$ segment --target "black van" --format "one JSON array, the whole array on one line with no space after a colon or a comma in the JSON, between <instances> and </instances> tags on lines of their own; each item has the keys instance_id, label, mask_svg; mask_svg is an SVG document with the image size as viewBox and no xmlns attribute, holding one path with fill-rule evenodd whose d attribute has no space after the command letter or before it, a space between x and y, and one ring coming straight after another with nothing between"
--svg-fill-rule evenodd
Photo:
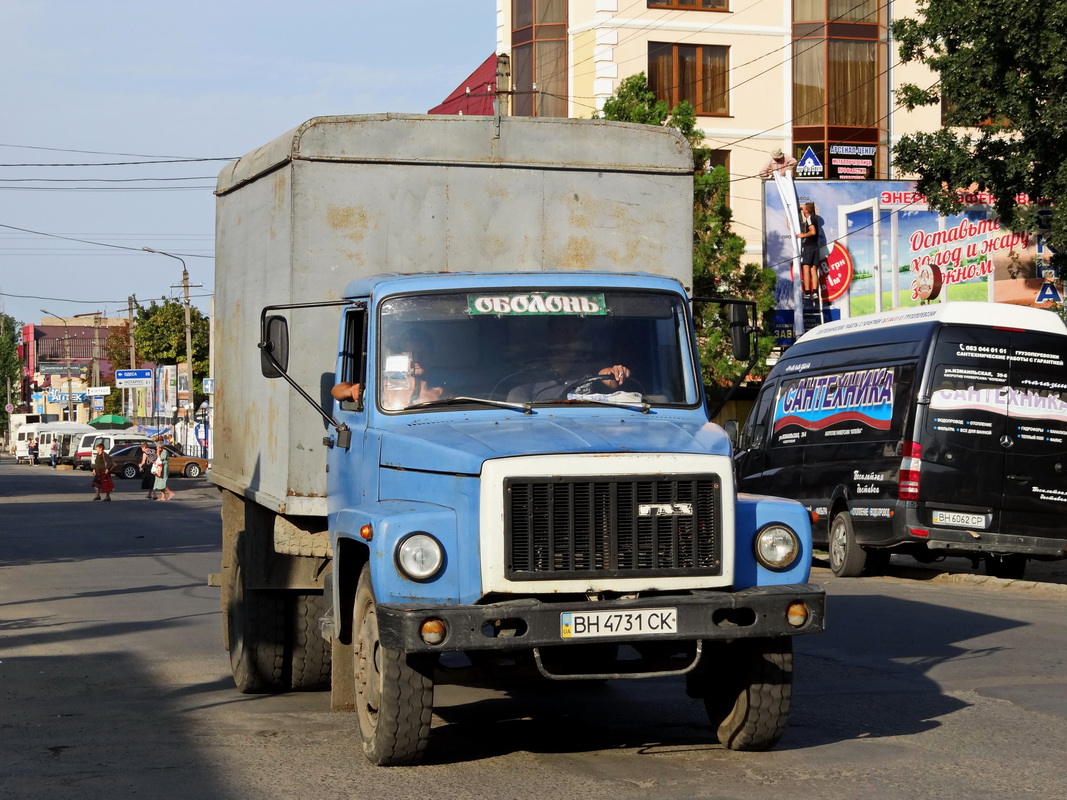
<instances>
[{"instance_id":1,"label":"black van","mask_svg":"<svg viewBox=\"0 0 1067 800\"><path fill-rule=\"evenodd\" d=\"M870 315L821 325L799 339L772 369L737 440L738 490L775 494L800 500L819 518L812 528L816 543L827 547L834 574L853 577L883 569L891 552L907 553L925 562L948 556L966 556L996 577L1022 577L1028 559L1063 559L1067 554L1067 328L1053 312L996 303L952 302Z\"/></svg>"}]
</instances>

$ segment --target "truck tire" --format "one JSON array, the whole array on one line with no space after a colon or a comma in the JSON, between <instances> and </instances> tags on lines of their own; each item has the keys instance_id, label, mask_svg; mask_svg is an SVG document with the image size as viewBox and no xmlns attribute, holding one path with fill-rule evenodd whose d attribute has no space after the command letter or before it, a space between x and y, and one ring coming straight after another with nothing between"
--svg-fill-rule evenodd
<instances>
[{"instance_id":1,"label":"truck tire","mask_svg":"<svg viewBox=\"0 0 1067 800\"><path fill-rule=\"evenodd\" d=\"M285 599L283 594L272 591L250 590L245 588L240 560L236 560L229 572L233 582L230 588L230 601L226 608L227 618L228 645L232 673L237 687L243 693L268 693L285 691L289 688L286 672L285 622Z\"/></svg>"},{"instance_id":2,"label":"truck tire","mask_svg":"<svg viewBox=\"0 0 1067 800\"><path fill-rule=\"evenodd\" d=\"M375 603L369 565L364 565L358 582L354 606L353 627L356 709L364 753L372 764L383 766L410 765L420 763L428 744L432 716L433 694L433 660L388 649L379 642Z\"/></svg>"},{"instance_id":3,"label":"truck tire","mask_svg":"<svg viewBox=\"0 0 1067 800\"><path fill-rule=\"evenodd\" d=\"M704 674L703 697L709 720L721 744L730 749L741 751L756 751L769 749L778 742L787 726L791 702L792 678L792 639L787 637L738 640L725 647L721 659L717 656ZM713 655L709 650L704 657Z\"/></svg>"},{"instance_id":4,"label":"truck tire","mask_svg":"<svg viewBox=\"0 0 1067 800\"><path fill-rule=\"evenodd\" d=\"M327 611L327 602L323 594L297 594L292 599L292 621L291 670L290 688L295 691L318 691L330 688L332 646L322 636L319 627L319 621Z\"/></svg>"},{"instance_id":5,"label":"truck tire","mask_svg":"<svg viewBox=\"0 0 1067 800\"><path fill-rule=\"evenodd\" d=\"M840 577L857 577L864 573L867 567L868 553L856 541L851 520L851 516L848 511L840 511L834 517L831 523L829 535L828 549L831 568L834 574Z\"/></svg>"}]
</instances>

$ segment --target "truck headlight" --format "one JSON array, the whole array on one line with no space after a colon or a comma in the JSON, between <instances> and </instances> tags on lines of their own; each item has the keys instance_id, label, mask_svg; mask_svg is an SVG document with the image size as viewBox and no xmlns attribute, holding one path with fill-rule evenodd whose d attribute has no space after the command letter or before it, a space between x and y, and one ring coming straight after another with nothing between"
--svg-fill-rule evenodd
<instances>
[{"instance_id":1,"label":"truck headlight","mask_svg":"<svg viewBox=\"0 0 1067 800\"><path fill-rule=\"evenodd\" d=\"M411 580L420 581L429 580L440 571L444 562L444 553L441 544L429 533L415 532L406 536L398 542L395 555L396 566L400 572Z\"/></svg>"},{"instance_id":2,"label":"truck headlight","mask_svg":"<svg viewBox=\"0 0 1067 800\"><path fill-rule=\"evenodd\" d=\"M759 563L766 568L774 570L783 570L788 568L796 561L800 551L800 542L796 532L787 526L779 523L771 523L758 531L755 540L755 555Z\"/></svg>"}]
</instances>

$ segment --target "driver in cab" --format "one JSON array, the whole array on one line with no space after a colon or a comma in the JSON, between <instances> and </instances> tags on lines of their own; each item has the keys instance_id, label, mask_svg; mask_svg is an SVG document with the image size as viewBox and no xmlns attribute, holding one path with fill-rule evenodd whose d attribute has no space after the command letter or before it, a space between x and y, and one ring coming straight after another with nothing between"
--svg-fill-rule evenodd
<instances>
[{"instance_id":1,"label":"driver in cab","mask_svg":"<svg viewBox=\"0 0 1067 800\"><path fill-rule=\"evenodd\" d=\"M510 391L507 398L511 402L532 402L565 399L570 394L586 394L618 392L630 376L629 368L621 364L603 366L604 359L598 359L587 341L587 332L583 330L583 318L578 316L557 316L547 320L547 337L544 364L547 373L543 379L517 386Z\"/></svg>"}]
</instances>

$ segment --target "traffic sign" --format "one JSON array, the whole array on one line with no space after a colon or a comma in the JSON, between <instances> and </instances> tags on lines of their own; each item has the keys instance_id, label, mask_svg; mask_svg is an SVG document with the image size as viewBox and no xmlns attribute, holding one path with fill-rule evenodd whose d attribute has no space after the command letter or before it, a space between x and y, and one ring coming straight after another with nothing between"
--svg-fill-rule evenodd
<instances>
[{"instance_id":1,"label":"traffic sign","mask_svg":"<svg viewBox=\"0 0 1067 800\"><path fill-rule=\"evenodd\" d=\"M206 394L214 394L214 378L204 378L203 381L203 392Z\"/></svg>"},{"instance_id":2,"label":"traffic sign","mask_svg":"<svg viewBox=\"0 0 1067 800\"><path fill-rule=\"evenodd\" d=\"M152 370L148 369L115 370L115 383L117 388L151 388L153 385Z\"/></svg>"},{"instance_id":3,"label":"traffic sign","mask_svg":"<svg viewBox=\"0 0 1067 800\"><path fill-rule=\"evenodd\" d=\"M110 395L111 391L111 386L94 386L92 387L88 387L87 394L92 397L100 397Z\"/></svg>"},{"instance_id":4,"label":"traffic sign","mask_svg":"<svg viewBox=\"0 0 1067 800\"><path fill-rule=\"evenodd\" d=\"M6 412L10 414L14 412L15 408L14 404L9 403L4 406Z\"/></svg>"}]
</instances>

